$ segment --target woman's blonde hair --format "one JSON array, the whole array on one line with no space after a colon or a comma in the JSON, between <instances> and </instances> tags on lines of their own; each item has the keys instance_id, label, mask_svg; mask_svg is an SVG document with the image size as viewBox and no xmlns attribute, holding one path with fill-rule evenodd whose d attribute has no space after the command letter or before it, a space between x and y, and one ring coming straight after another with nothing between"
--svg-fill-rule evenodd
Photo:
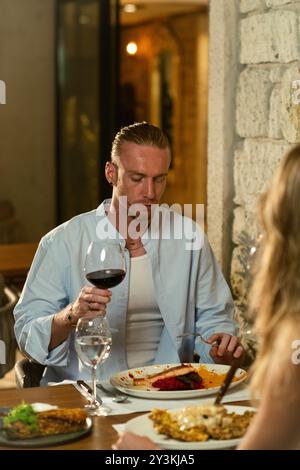
<instances>
[{"instance_id":1,"label":"woman's blonde hair","mask_svg":"<svg viewBox=\"0 0 300 470\"><path fill-rule=\"evenodd\" d=\"M300 144L288 152L276 172L269 190L262 196L259 213L263 231L262 244L258 252L255 274L251 295L250 309L256 313L256 326L257 334L261 338L259 350L253 369L253 378L252 383L254 391L262 388L271 357L275 350L286 351L290 359L292 354L291 344L282 344L289 338L292 331L299 332L300 314Z\"/></svg>"}]
</instances>

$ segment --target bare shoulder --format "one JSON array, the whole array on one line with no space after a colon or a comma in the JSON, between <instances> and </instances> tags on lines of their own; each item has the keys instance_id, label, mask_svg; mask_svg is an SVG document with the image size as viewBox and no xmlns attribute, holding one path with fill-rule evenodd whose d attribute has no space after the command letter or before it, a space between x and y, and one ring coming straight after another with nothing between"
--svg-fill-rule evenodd
<instances>
[{"instance_id":1,"label":"bare shoulder","mask_svg":"<svg viewBox=\"0 0 300 470\"><path fill-rule=\"evenodd\" d=\"M294 332L286 335L286 331L281 331L278 341L274 341L272 349L267 358L268 362L264 372L265 374L262 385L258 411L256 416L253 422L241 443L240 449L300 449L300 430L299 426L300 414L300 361L295 360L300 352L295 353L296 350L294 341L297 339L297 327Z\"/></svg>"},{"instance_id":2,"label":"bare shoulder","mask_svg":"<svg viewBox=\"0 0 300 470\"><path fill-rule=\"evenodd\" d=\"M285 333L276 341L276 345L270 359L268 369L266 373L265 384L263 392L270 400L270 405L274 404L274 397L276 403L284 403L286 408L297 406L297 414L300 414L300 331L295 330Z\"/></svg>"}]
</instances>

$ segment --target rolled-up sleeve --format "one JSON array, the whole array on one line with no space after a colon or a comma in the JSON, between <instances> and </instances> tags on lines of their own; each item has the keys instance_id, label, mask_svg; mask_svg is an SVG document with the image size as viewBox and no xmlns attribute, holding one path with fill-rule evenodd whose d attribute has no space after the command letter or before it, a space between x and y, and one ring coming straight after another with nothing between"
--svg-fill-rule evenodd
<instances>
[{"instance_id":1,"label":"rolled-up sleeve","mask_svg":"<svg viewBox=\"0 0 300 470\"><path fill-rule=\"evenodd\" d=\"M230 290L219 267L206 237L204 237L204 243L201 254L197 285L196 323L196 330L202 334L207 340L213 333L222 332L228 333L233 335L237 334L237 326L234 320L234 306ZM195 343L195 350L200 356L202 362L213 362L209 354L210 347L198 339Z\"/></svg>"},{"instance_id":2,"label":"rolled-up sleeve","mask_svg":"<svg viewBox=\"0 0 300 470\"><path fill-rule=\"evenodd\" d=\"M39 247L35 256L19 301L14 311L15 321L15 332L17 341L21 350L25 355L42 364L49 365L65 366L67 363L69 347L69 339L68 339L50 352L48 351L51 335L51 327L54 314L58 312L69 303L69 279L70 265L66 248L62 240L52 238L48 236L41 240Z\"/></svg>"}]
</instances>

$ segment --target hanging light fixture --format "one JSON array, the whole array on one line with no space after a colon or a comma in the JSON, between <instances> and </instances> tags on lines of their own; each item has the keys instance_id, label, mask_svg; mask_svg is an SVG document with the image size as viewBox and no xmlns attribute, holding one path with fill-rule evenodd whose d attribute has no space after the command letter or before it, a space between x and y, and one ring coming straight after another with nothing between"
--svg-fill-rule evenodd
<instances>
[{"instance_id":1,"label":"hanging light fixture","mask_svg":"<svg viewBox=\"0 0 300 470\"><path fill-rule=\"evenodd\" d=\"M128 43L126 47L126 50L129 55L135 55L137 52L138 48L136 43L132 41Z\"/></svg>"},{"instance_id":2,"label":"hanging light fixture","mask_svg":"<svg viewBox=\"0 0 300 470\"><path fill-rule=\"evenodd\" d=\"M128 3L123 6L123 11L126 13L134 13L137 11L137 7L136 4L132 3Z\"/></svg>"}]
</instances>

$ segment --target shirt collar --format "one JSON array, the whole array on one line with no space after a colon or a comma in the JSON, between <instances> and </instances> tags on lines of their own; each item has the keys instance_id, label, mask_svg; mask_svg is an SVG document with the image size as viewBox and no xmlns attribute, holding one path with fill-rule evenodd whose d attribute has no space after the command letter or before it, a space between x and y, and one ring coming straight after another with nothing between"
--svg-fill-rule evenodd
<instances>
[{"instance_id":1,"label":"shirt collar","mask_svg":"<svg viewBox=\"0 0 300 470\"><path fill-rule=\"evenodd\" d=\"M111 198L104 200L98 207L96 210L96 217L106 218L107 222L108 238L113 239L117 239L121 243L124 248L126 241L122 235L118 231L115 226L111 223L107 216L111 203ZM151 240L155 240L159 239L160 228L160 216L156 217L155 215L158 208L156 208L150 225L144 233L141 238L141 240L144 246L148 244Z\"/></svg>"}]
</instances>

